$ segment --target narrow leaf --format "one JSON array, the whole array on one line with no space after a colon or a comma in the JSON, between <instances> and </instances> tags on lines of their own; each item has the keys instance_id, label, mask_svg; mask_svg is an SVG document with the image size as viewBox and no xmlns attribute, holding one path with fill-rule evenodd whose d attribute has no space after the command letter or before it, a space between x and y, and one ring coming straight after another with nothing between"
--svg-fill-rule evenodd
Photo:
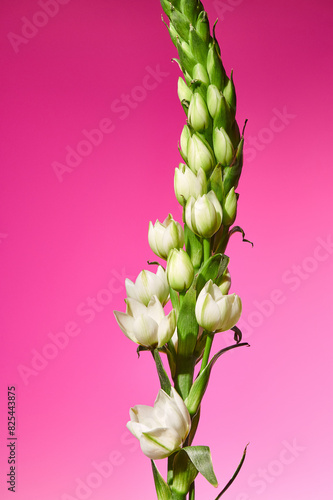
<instances>
[{"instance_id":1,"label":"narrow leaf","mask_svg":"<svg viewBox=\"0 0 333 500\"><path fill-rule=\"evenodd\" d=\"M242 340L242 333L240 329L236 326L235 326L230 329L233 331L234 331L234 340L235 340L237 344Z\"/></svg>"},{"instance_id":2,"label":"narrow leaf","mask_svg":"<svg viewBox=\"0 0 333 500\"><path fill-rule=\"evenodd\" d=\"M170 488L166 482L164 480L157 468L153 460L151 460L151 461L156 492L158 500L171 500L172 496L172 494Z\"/></svg>"},{"instance_id":3,"label":"narrow leaf","mask_svg":"<svg viewBox=\"0 0 333 500\"><path fill-rule=\"evenodd\" d=\"M236 226L232 228L229 233L229 237L230 239L231 235L237 232L241 233L242 235L242 240L243 242L247 242L251 244L253 248L254 245L253 242L249 241L250 240L245 239L245 233L243 229L239 226Z\"/></svg>"},{"instance_id":4,"label":"narrow leaf","mask_svg":"<svg viewBox=\"0 0 333 500\"><path fill-rule=\"evenodd\" d=\"M208 446L191 446L183 448L183 449L187 454L189 458L198 471L206 478L209 483L216 487L218 486L218 482L214 473L210 450Z\"/></svg>"},{"instance_id":5,"label":"narrow leaf","mask_svg":"<svg viewBox=\"0 0 333 500\"><path fill-rule=\"evenodd\" d=\"M159 353L157 349L154 349L152 352L156 365L161 387L169 396L171 392L171 384L168 376L165 370Z\"/></svg>"},{"instance_id":6,"label":"narrow leaf","mask_svg":"<svg viewBox=\"0 0 333 500\"><path fill-rule=\"evenodd\" d=\"M243 455L239 464L233 476L232 477L220 493L216 498L215 500L219 500L221 497L227 490L231 485L236 478L244 462L246 455L248 445L247 444L244 450Z\"/></svg>"},{"instance_id":7,"label":"narrow leaf","mask_svg":"<svg viewBox=\"0 0 333 500\"><path fill-rule=\"evenodd\" d=\"M203 251L201 238L200 238L191 231L186 224L184 224L185 244L186 250L190 257L193 265L194 269L199 269L202 259L203 255Z\"/></svg>"},{"instance_id":8,"label":"narrow leaf","mask_svg":"<svg viewBox=\"0 0 333 500\"><path fill-rule=\"evenodd\" d=\"M208 364L196 379L191 388L190 392L185 401L187 407L190 414L193 415L195 414L201 402L206 390L209 380L212 368L220 356L226 352L235 348L243 346L249 346L249 343L239 343L225 348L216 353Z\"/></svg>"},{"instance_id":9,"label":"narrow leaf","mask_svg":"<svg viewBox=\"0 0 333 500\"><path fill-rule=\"evenodd\" d=\"M210 279L214 282L221 276L227 267L229 262L229 258L225 255L219 253L214 255L207 260L200 269L198 275L196 282L196 286L197 294L198 295L208 280L209 281Z\"/></svg>"},{"instance_id":10,"label":"narrow leaf","mask_svg":"<svg viewBox=\"0 0 333 500\"><path fill-rule=\"evenodd\" d=\"M195 348L199 327L195 316L196 294L195 288L191 287L185 295L179 314L177 323L178 345L177 354L180 356L185 356L192 355Z\"/></svg>"}]
</instances>

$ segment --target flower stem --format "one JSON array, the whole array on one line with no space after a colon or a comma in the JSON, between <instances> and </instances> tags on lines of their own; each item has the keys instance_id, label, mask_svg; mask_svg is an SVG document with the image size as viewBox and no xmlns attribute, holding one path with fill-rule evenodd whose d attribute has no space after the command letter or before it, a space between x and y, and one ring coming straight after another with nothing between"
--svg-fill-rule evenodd
<instances>
[{"instance_id":1,"label":"flower stem","mask_svg":"<svg viewBox=\"0 0 333 500\"><path fill-rule=\"evenodd\" d=\"M205 263L208 259L209 259L211 255L210 240L209 238L204 238L203 241L204 260Z\"/></svg>"},{"instance_id":2,"label":"flower stem","mask_svg":"<svg viewBox=\"0 0 333 500\"><path fill-rule=\"evenodd\" d=\"M210 333L207 333L207 337L204 351L201 365L200 372L201 373L204 369L207 366L211 348L212 346L214 335L212 332L208 332Z\"/></svg>"},{"instance_id":3,"label":"flower stem","mask_svg":"<svg viewBox=\"0 0 333 500\"><path fill-rule=\"evenodd\" d=\"M193 482L190 487L189 494L189 500L195 500L195 483Z\"/></svg>"}]
</instances>

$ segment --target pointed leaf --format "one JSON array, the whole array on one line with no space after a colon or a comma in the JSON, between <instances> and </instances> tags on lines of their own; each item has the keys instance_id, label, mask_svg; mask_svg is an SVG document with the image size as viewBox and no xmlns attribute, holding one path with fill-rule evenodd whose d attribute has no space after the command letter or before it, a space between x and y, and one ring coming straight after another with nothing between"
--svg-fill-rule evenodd
<instances>
[{"instance_id":1,"label":"pointed leaf","mask_svg":"<svg viewBox=\"0 0 333 500\"><path fill-rule=\"evenodd\" d=\"M158 470L153 460L151 460L151 461L156 492L158 500L170 500L172 499L172 495L171 490L170 488L161 475Z\"/></svg>"},{"instance_id":2,"label":"pointed leaf","mask_svg":"<svg viewBox=\"0 0 333 500\"><path fill-rule=\"evenodd\" d=\"M174 460L173 475L173 482L171 487L176 499L182 499L186 497L182 496L187 494L191 485L195 479L198 473L197 469L190 459L188 455L185 451L185 449L181 449L176 455Z\"/></svg>"},{"instance_id":3,"label":"pointed leaf","mask_svg":"<svg viewBox=\"0 0 333 500\"><path fill-rule=\"evenodd\" d=\"M215 500L219 500L220 498L224 493L231 485L236 478L244 462L246 455L248 445L247 444L244 450L243 455L239 464L234 474L227 484L216 498Z\"/></svg>"},{"instance_id":4,"label":"pointed leaf","mask_svg":"<svg viewBox=\"0 0 333 500\"><path fill-rule=\"evenodd\" d=\"M213 357L209 363L199 375L196 379L191 388L190 392L185 401L187 407L190 415L194 415L199 407L206 390L209 380L212 368L220 356L226 352L232 349L243 346L249 346L249 343L239 343L225 348L216 353Z\"/></svg>"},{"instance_id":5,"label":"pointed leaf","mask_svg":"<svg viewBox=\"0 0 333 500\"><path fill-rule=\"evenodd\" d=\"M196 291L192 285L185 295L179 314L177 324L178 345L177 354L179 357L192 355L195 348L199 327L195 315L196 295Z\"/></svg>"},{"instance_id":6,"label":"pointed leaf","mask_svg":"<svg viewBox=\"0 0 333 500\"><path fill-rule=\"evenodd\" d=\"M183 448L183 451L185 451L193 464L196 468L207 480L211 484L216 487L218 486L218 482L214 473L210 450L208 446L191 446Z\"/></svg>"},{"instance_id":7,"label":"pointed leaf","mask_svg":"<svg viewBox=\"0 0 333 500\"><path fill-rule=\"evenodd\" d=\"M214 255L207 260L200 269L196 281L196 285L197 295L198 295L206 283L210 279L214 282L222 275L227 267L229 262L229 258L225 255L220 253Z\"/></svg>"},{"instance_id":8,"label":"pointed leaf","mask_svg":"<svg viewBox=\"0 0 333 500\"><path fill-rule=\"evenodd\" d=\"M229 240L231 236L231 235L237 232L241 233L242 235L242 240L243 242L247 242L251 244L253 248L254 245L253 242L249 241L250 240L245 239L245 233L243 229L239 226L236 226L232 228L229 233Z\"/></svg>"},{"instance_id":9,"label":"pointed leaf","mask_svg":"<svg viewBox=\"0 0 333 500\"><path fill-rule=\"evenodd\" d=\"M161 387L169 396L171 392L171 383L167 374L165 370L159 353L157 349L154 349L152 352L156 365Z\"/></svg>"}]
</instances>

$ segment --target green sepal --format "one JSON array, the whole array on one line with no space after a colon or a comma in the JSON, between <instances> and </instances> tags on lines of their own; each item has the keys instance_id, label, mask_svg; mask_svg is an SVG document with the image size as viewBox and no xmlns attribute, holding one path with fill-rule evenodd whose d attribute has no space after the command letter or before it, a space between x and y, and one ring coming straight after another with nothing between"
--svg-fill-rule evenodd
<instances>
[{"instance_id":1,"label":"green sepal","mask_svg":"<svg viewBox=\"0 0 333 500\"><path fill-rule=\"evenodd\" d=\"M151 349L145 346L139 345L137 348L136 353L137 351L138 358L140 358L140 353L143 351L150 351Z\"/></svg>"},{"instance_id":2,"label":"green sepal","mask_svg":"<svg viewBox=\"0 0 333 500\"><path fill-rule=\"evenodd\" d=\"M209 179L210 184L210 188L214 191L220 204L223 205L224 201L224 188L222 178L222 166L219 162L214 169Z\"/></svg>"},{"instance_id":3,"label":"green sepal","mask_svg":"<svg viewBox=\"0 0 333 500\"><path fill-rule=\"evenodd\" d=\"M225 348L221 350L215 354L209 363L204 369L198 376L192 386L188 396L185 400L185 403L191 416L194 415L197 411L200 405L208 384L212 368L220 356L226 352L232 349L243 346L249 346L249 343L239 343Z\"/></svg>"},{"instance_id":4,"label":"green sepal","mask_svg":"<svg viewBox=\"0 0 333 500\"><path fill-rule=\"evenodd\" d=\"M180 9L183 13L189 20L192 24L195 24L198 16L199 14L203 9L202 3L198 0L181 0L180 5Z\"/></svg>"},{"instance_id":5,"label":"green sepal","mask_svg":"<svg viewBox=\"0 0 333 500\"><path fill-rule=\"evenodd\" d=\"M235 113L236 109L236 95L235 88L233 80L233 71L232 69L230 79L228 79L228 81L223 90L223 94L225 97L229 105L234 111Z\"/></svg>"},{"instance_id":6,"label":"green sepal","mask_svg":"<svg viewBox=\"0 0 333 500\"><path fill-rule=\"evenodd\" d=\"M189 45L185 42L183 42L179 39L178 38L177 47L181 68L184 74L185 74L186 71L189 75L193 75L192 74L194 66L195 66L196 62L191 53Z\"/></svg>"},{"instance_id":7,"label":"green sepal","mask_svg":"<svg viewBox=\"0 0 333 500\"><path fill-rule=\"evenodd\" d=\"M186 293L183 300L178 316L177 327L178 342L177 355L179 358L191 356L195 348L199 327L195 315L196 295L196 291L193 284Z\"/></svg>"},{"instance_id":8,"label":"green sepal","mask_svg":"<svg viewBox=\"0 0 333 500\"><path fill-rule=\"evenodd\" d=\"M207 71L210 78L210 83L216 85L219 89L223 89L226 76L225 70L223 66L221 58L218 52L218 46L215 40L209 49L207 57Z\"/></svg>"},{"instance_id":9,"label":"green sepal","mask_svg":"<svg viewBox=\"0 0 333 500\"><path fill-rule=\"evenodd\" d=\"M242 137L233 160L230 166L224 167L223 172L223 176L224 192L227 194L232 187L237 188L239 179L241 174L243 163L243 153L244 137Z\"/></svg>"},{"instance_id":10,"label":"green sepal","mask_svg":"<svg viewBox=\"0 0 333 500\"><path fill-rule=\"evenodd\" d=\"M193 54L194 58L206 68L207 57L208 51L208 47L207 45L202 39L194 27L191 24L190 28L189 37L189 45Z\"/></svg>"},{"instance_id":11,"label":"green sepal","mask_svg":"<svg viewBox=\"0 0 333 500\"><path fill-rule=\"evenodd\" d=\"M222 94L218 109L214 118L214 128L221 128L225 129L228 135L229 135L234 123L234 113L230 109L229 105L226 100L225 96Z\"/></svg>"},{"instance_id":12,"label":"green sepal","mask_svg":"<svg viewBox=\"0 0 333 500\"><path fill-rule=\"evenodd\" d=\"M173 308L177 311L179 307L179 296L177 292L173 289L170 286L170 297Z\"/></svg>"},{"instance_id":13,"label":"green sepal","mask_svg":"<svg viewBox=\"0 0 333 500\"><path fill-rule=\"evenodd\" d=\"M202 266L199 271L198 275L196 279L196 291L198 295L207 282L207 281L211 280L214 282L220 278L223 274L227 267L229 262L229 257L223 254L218 253L209 258Z\"/></svg>"},{"instance_id":14,"label":"green sepal","mask_svg":"<svg viewBox=\"0 0 333 500\"><path fill-rule=\"evenodd\" d=\"M207 12L203 11L201 11L198 17L196 25L196 29L199 35L202 39L208 46L209 43L211 38L210 33L209 19L208 18Z\"/></svg>"},{"instance_id":15,"label":"green sepal","mask_svg":"<svg viewBox=\"0 0 333 500\"><path fill-rule=\"evenodd\" d=\"M171 12L171 5L170 0L160 0L161 5L163 10L168 17L170 18Z\"/></svg>"},{"instance_id":16,"label":"green sepal","mask_svg":"<svg viewBox=\"0 0 333 500\"><path fill-rule=\"evenodd\" d=\"M170 20L180 37L188 43L189 37L190 23L188 19L180 12L176 9L175 9L171 11Z\"/></svg>"},{"instance_id":17,"label":"green sepal","mask_svg":"<svg viewBox=\"0 0 333 500\"><path fill-rule=\"evenodd\" d=\"M190 257L195 271L199 269L203 256L203 250L201 238L193 233L186 224L184 224L185 246L186 250Z\"/></svg>"},{"instance_id":18,"label":"green sepal","mask_svg":"<svg viewBox=\"0 0 333 500\"><path fill-rule=\"evenodd\" d=\"M151 460L153 474L156 492L158 500L172 500L172 494L171 490L169 486L165 481L158 470L153 460Z\"/></svg>"},{"instance_id":19,"label":"green sepal","mask_svg":"<svg viewBox=\"0 0 333 500\"><path fill-rule=\"evenodd\" d=\"M153 349L152 352L153 357L155 361L156 367L160 381L161 389L169 395L171 394L171 383L167 374L164 368L158 349Z\"/></svg>"},{"instance_id":20,"label":"green sepal","mask_svg":"<svg viewBox=\"0 0 333 500\"><path fill-rule=\"evenodd\" d=\"M227 490L231 485L236 478L244 462L246 455L248 445L246 445L240 462L235 472L232 477L220 493L216 498L215 500L219 500L221 497Z\"/></svg>"},{"instance_id":21,"label":"green sepal","mask_svg":"<svg viewBox=\"0 0 333 500\"><path fill-rule=\"evenodd\" d=\"M181 449L186 452L190 460L197 470L199 472L204 476L207 481L215 487L218 487L218 482L214 473L210 450L208 446L191 446Z\"/></svg>"}]
</instances>

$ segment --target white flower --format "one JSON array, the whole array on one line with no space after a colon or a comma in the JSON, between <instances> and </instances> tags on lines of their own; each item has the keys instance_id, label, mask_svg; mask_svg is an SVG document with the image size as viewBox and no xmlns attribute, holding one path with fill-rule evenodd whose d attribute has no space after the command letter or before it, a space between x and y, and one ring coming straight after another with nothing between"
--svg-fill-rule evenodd
<instances>
[{"instance_id":1,"label":"white flower","mask_svg":"<svg viewBox=\"0 0 333 500\"><path fill-rule=\"evenodd\" d=\"M126 313L114 311L116 319L123 333L131 340L136 343L147 347L160 348L171 339L176 327L176 317L175 310L172 310L166 317L162 305L156 296L153 297L147 306L132 298L125 299L126 305Z\"/></svg>"},{"instance_id":2,"label":"white flower","mask_svg":"<svg viewBox=\"0 0 333 500\"><path fill-rule=\"evenodd\" d=\"M220 279L218 283L218 286L221 291L223 295L227 295L230 289L231 285L231 278L230 273L228 269L226 269L226 270Z\"/></svg>"},{"instance_id":3,"label":"white flower","mask_svg":"<svg viewBox=\"0 0 333 500\"><path fill-rule=\"evenodd\" d=\"M207 104L210 115L214 118L217 113L218 110L222 100L222 95L219 89L214 85L209 85L208 89L207 90Z\"/></svg>"},{"instance_id":4,"label":"white flower","mask_svg":"<svg viewBox=\"0 0 333 500\"><path fill-rule=\"evenodd\" d=\"M185 220L191 231L200 236L205 238L209 238L219 230L222 220L222 208L218 200L214 191L210 191L209 193L201 196L196 199L193 197L189 197L185 210Z\"/></svg>"},{"instance_id":5,"label":"white flower","mask_svg":"<svg viewBox=\"0 0 333 500\"><path fill-rule=\"evenodd\" d=\"M171 387L171 394L169 397L161 388L158 394L153 407L142 405L133 406L130 411L130 416L131 420L127 423L127 427L133 435L139 439L141 448L144 454L152 460L161 459L168 457L182 446L190 430L191 422L189 413L184 402L173 387Z\"/></svg>"},{"instance_id":6,"label":"white flower","mask_svg":"<svg viewBox=\"0 0 333 500\"><path fill-rule=\"evenodd\" d=\"M165 271L162 266L158 266L156 274L150 271L146 270L141 271L134 284L130 279L126 278L125 284L127 296L141 302L146 306L155 294L163 306L167 303L169 296L169 287Z\"/></svg>"},{"instance_id":7,"label":"white flower","mask_svg":"<svg viewBox=\"0 0 333 500\"><path fill-rule=\"evenodd\" d=\"M209 127L210 121L210 117L207 108L206 104L203 98L199 93L195 93L192 97L190 103L188 111L188 119L189 123L195 131L199 132L203 131Z\"/></svg>"},{"instance_id":8,"label":"white flower","mask_svg":"<svg viewBox=\"0 0 333 500\"><path fill-rule=\"evenodd\" d=\"M184 245L184 232L182 226L178 222L173 219L171 214L169 214L162 224L157 220L154 225L149 221L148 238L149 244L153 252L158 256L166 260L171 249L178 248L182 248Z\"/></svg>"},{"instance_id":9,"label":"white flower","mask_svg":"<svg viewBox=\"0 0 333 500\"><path fill-rule=\"evenodd\" d=\"M234 294L228 295L223 295L221 291L217 285L213 284L212 280L209 280L201 291L197 299L195 310L196 318L199 325L209 332L220 331L227 331L236 325L241 315L242 307L241 300L238 295Z\"/></svg>"},{"instance_id":10,"label":"white flower","mask_svg":"<svg viewBox=\"0 0 333 500\"><path fill-rule=\"evenodd\" d=\"M170 252L167 263L167 277L170 287L179 292L181 292L189 288L193 280L194 274L194 270L193 265L189 256L183 249L175 249Z\"/></svg>"},{"instance_id":11,"label":"white flower","mask_svg":"<svg viewBox=\"0 0 333 500\"><path fill-rule=\"evenodd\" d=\"M176 197L179 203L183 205L187 201L190 196L198 197L207 192L207 181L205 173L201 167L196 175L187 165L181 163L178 168L175 169L174 186Z\"/></svg>"}]
</instances>

